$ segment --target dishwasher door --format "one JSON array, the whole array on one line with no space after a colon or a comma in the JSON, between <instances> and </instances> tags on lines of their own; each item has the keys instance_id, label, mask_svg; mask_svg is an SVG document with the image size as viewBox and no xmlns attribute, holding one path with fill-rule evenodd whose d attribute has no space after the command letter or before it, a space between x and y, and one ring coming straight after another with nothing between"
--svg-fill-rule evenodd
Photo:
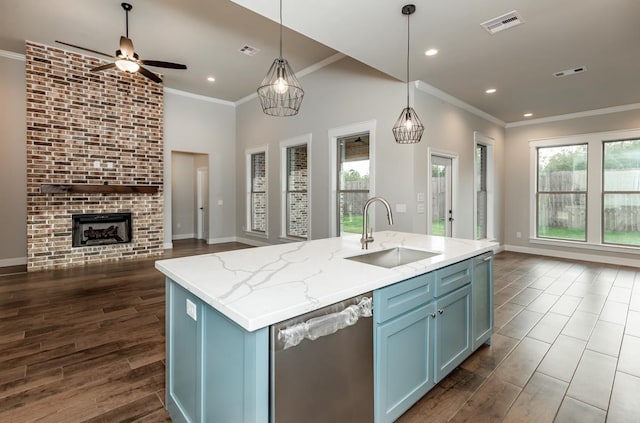
<instances>
[{"instance_id":1,"label":"dishwasher door","mask_svg":"<svg viewBox=\"0 0 640 423\"><path fill-rule=\"evenodd\" d=\"M360 313L354 325L337 323L346 313L355 310L354 306L362 308L363 297L357 297L270 327L271 344L270 367L271 382L270 403L271 423L325 423L330 422L373 423L373 320L371 316L371 297L364 297L368 302L369 312ZM307 330L307 337L299 336L297 340L285 347L283 338L291 339L286 334ZM335 333L323 334L335 329Z\"/></svg>"}]
</instances>

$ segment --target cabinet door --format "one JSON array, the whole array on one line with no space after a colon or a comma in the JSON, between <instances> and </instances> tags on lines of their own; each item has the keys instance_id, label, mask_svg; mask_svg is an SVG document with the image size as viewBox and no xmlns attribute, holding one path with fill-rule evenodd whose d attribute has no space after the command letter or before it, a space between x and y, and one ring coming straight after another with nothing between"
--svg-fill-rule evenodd
<instances>
[{"instance_id":1,"label":"cabinet door","mask_svg":"<svg viewBox=\"0 0 640 423\"><path fill-rule=\"evenodd\" d=\"M467 285L441 298L436 300L437 316L435 320L435 360L436 364L435 375L435 382L439 381L466 359L471 352L472 339L470 330L471 304L471 286Z\"/></svg>"},{"instance_id":2,"label":"cabinet door","mask_svg":"<svg viewBox=\"0 0 640 423\"><path fill-rule=\"evenodd\" d=\"M490 338L493 332L493 267L492 265L493 253L487 253L473 259L474 260L472 290L472 306L473 310L472 319L473 343L473 350L476 349Z\"/></svg>"},{"instance_id":3,"label":"cabinet door","mask_svg":"<svg viewBox=\"0 0 640 423\"><path fill-rule=\"evenodd\" d=\"M433 367L433 345L432 341L434 325L435 307L433 302L413 310L383 324L376 325L375 338L374 342L375 348L374 396L375 422L380 423L394 421L434 386Z\"/></svg>"}]
</instances>

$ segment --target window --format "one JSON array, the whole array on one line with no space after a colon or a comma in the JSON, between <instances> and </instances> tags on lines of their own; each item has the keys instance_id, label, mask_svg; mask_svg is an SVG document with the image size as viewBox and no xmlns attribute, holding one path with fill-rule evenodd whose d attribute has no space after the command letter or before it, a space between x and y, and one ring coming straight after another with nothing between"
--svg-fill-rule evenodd
<instances>
[{"instance_id":1,"label":"window","mask_svg":"<svg viewBox=\"0 0 640 423\"><path fill-rule=\"evenodd\" d=\"M487 239L487 145L476 144L476 176L475 180L476 186L476 239Z\"/></svg>"},{"instance_id":2,"label":"window","mask_svg":"<svg viewBox=\"0 0 640 423\"><path fill-rule=\"evenodd\" d=\"M603 192L602 209L603 243L640 246L640 138L635 140L609 141L603 143Z\"/></svg>"},{"instance_id":3,"label":"window","mask_svg":"<svg viewBox=\"0 0 640 423\"><path fill-rule=\"evenodd\" d=\"M537 152L537 192L536 196L537 212L537 238L550 238L579 241L586 241L587 189L587 144L578 144L548 147L538 147Z\"/></svg>"},{"instance_id":4,"label":"window","mask_svg":"<svg viewBox=\"0 0 640 423\"><path fill-rule=\"evenodd\" d=\"M248 153L248 197L248 226L252 232L254 232L266 234L267 228L267 171L266 150Z\"/></svg>"},{"instance_id":5,"label":"window","mask_svg":"<svg viewBox=\"0 0 640 423\"><path fill-rule=\"evenodd\" d=\"M369 132L337 139L337 185L336 196L337 214L336 218L337 226L337 235L348 233L362 233L363 218L362 213L364 205L369 197L370 189L370 144Z\"/></svg>"},{"instance_id":6,"label":"window","mask_svg":"<svg viewBox=\"0 0 640 423\"><path fill-rule=\"evenodd\" d=\"M286 237L306 239L308 238L309 221L308 216L309 205L308 190L309 181L308 174L308 146L306 143L301 145L283 146L283 167L284 171L283 184L283 202L284 208L283 231L282 236Z\"/></svg>"},{"instance_id":7,"label":"window","mask_svg":"<svg viewBox=\"0 0 640 423\"><path fill-rule=\"evenodd\" d=\"M572 241L572 247L611 251L640 252L640 162L640 130L627 130L575 135L554 139L530 140L531 162L531 231L533 243L555 243Z\"/></svg>"}]
</instances>

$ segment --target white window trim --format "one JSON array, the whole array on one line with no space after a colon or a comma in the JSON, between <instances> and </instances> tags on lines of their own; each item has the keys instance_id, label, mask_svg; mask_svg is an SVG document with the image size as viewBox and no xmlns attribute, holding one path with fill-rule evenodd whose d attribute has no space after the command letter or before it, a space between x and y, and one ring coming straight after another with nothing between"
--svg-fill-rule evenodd
<instances>
[{"instance_id":1,"label":"white window trim","mask_svg":"<svg viewBox=\"0 0 640 423\"><path fill-rule=\"evenodd\" d=\"M296 238L287 236L287 209L286 205L287 179L287 149L291 147L306 145L307 149L307 236L306 240L311 240L311 209L312 211L311 203L312 199L311 192L311 156L312 134L308 133L297 137L287 139L280 141L280 159L281 199L281 222L280 239L288 241L299 241L303 238Z\"/></svg>"},{"instance_id":2,"label":"white window trim","mask_svg":"<svg viewBox=\"0 0 640 423\"><path fill-rule=\"evenodd\" d=\"M377 120L370 120L362 122L351 124L329 129L328 133L329 143L329 172L331 183L329 202L329 233L331 237L340 236L337 233L336 208L337 186L337 167L338 163L337 144L338 139L367 132L369 133L369 159L370 163L369 188L370 197L375 196L375 148L376 130ZM375 212L372 208L369 212L371 222L375 222Z\"/></svg>"},{"instance_id":3,"label":"white window trim","mask_svg":"<svg viewBox=\"0 0 640 423\"><path fill-rule=\"evenodd\" d=\"M427 234L432 234L432 206L431 202L432 188L432 157L433 155L451 159L452 161L452 189L451 207L454 220L451 225L451 237L457 237L457 226L454 221L457 217L457 204L458 182L458 176L459 156L455 152L427 147L427 173L428 177L427 182L426 196L429 205L426 210L427 226Z\"/></svg>"},{"instance_id":4,"label":"white window trim","mask_svg":"<svg viewBox=\"0 0 640 423\"><path fill-rule=\"evenodd\" d=\"M473 236L476 240L477 214L477 196L475 191L478 181L476 180L477 170L477 164L475 158L475 152L478 145L484 145L487 149L487 172L486 176L487 194L487 239L491 240L495 240L495 230L494 225L495 221L494 208L495 201L494 156L494 148L495 140L479 132L474 131L474 186L473 205L474 209L473 218Z\"/></svg>"},{"instance_id":5,"label":"white window trim","mask_svg":"<svg viewBox=\"0 0 640 423\"><path fill-rule=\"evenodd\" d=\"M268 238L269 228L269 162L268 145L257 147L245 150L245 176L246 184L245 205L246 215L244 232L253 236L264 238ZM251 169L251 157L253 154L265 152L265 168L266 182L265 186L266 198L265 219L265 231L264 233L251 230Z\"/></svg>"},{"instance_id":6,"label":"white window trim","mask_svg":"<svg viewBox=\"0 0 640 423\"><path fill-rule=\"evenodd\" d=\"M601 206L602 196L602 168L603 158L602 143L608 141L616 141L626 139L640 139L640 128L635 129L621 130L582 134L559 137L539 139L533 139L529 141L530 153L530 215L529 242L536 244L551 245L576 248L636 254L640 254L640 247L606 244L602 244L602 210ZM537 211L536 205L537 165L537 147L548 147L568 145L573 144L587 144L587 220L586 224L587 238L585 242L579 241L559 240L537 237L536 230Z\"/></svg>"}]
</instances>

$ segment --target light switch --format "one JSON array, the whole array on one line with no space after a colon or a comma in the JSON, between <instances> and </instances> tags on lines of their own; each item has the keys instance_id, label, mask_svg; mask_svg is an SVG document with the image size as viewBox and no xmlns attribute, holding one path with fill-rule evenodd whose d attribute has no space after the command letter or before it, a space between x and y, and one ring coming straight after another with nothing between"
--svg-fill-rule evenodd
<instances>
[{"instance_id":1,"label":"light switch","mask_svg":"<svg viewBox=\"0 0 640 423\"><path fill-rule=\"evenodd\" d=\"M425 197L424 193L417 193L417 202L423 202L425 201Z\"/></svg>"},{"instance_id":2,"label":"light switch","mask_svg":"<svg viewBox=\"0 0 640 423\"><path fill-rule=\"evenodd\" d=\"M197 308L195 303L194 303L188 299L186 299L186 309L187 315L191 317L194 321L197 321Z\"/></svg>"},{"instance_id":3,"label":"light switch","mask_svg":"<svg viewBox=\"0 0 640 423\"><path fill-rule=\"evenodd\" d=\"M416 209L417 213L422 214L426 213L425 212L425 204L423 203L418 203Z\"/></svg>"},{"instance_id":4,"label":"light switch","mask_svg":"<svg viewBox=\"0 0 640 423\"><path fill-rule=\"evenodd\" d=\"M223 205L223 200L221 199L218 200L218 205L221 205L219 206Z\"/></svg>"}]
</instances>

